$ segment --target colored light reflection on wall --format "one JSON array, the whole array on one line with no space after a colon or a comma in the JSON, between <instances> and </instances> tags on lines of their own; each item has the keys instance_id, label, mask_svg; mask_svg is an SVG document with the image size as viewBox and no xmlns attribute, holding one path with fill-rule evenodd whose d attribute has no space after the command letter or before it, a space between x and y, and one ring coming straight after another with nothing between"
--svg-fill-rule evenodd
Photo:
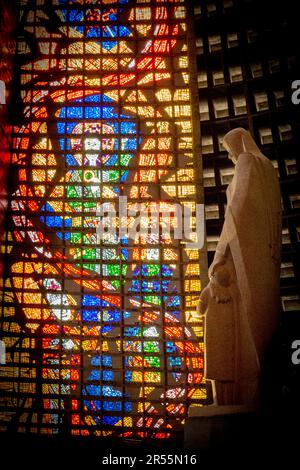
<instances>
[{"instance_id":1,"label":"colored light reflection on wall","mask_svg":"<svg viewBox=\"0 0 300 470\"><path fill-rule=\"evenodd\" d=\"M11 189L6 231L2 246L7 261L2 292L2 328L7 347L7 365L1 369L1 387L4 394L2 428L21 432L52 433L67 432L76 435L167 438L180 431L190 403L202 403L206 396L202 379L202 327L195 309L200 291L200 252L169 237L145 235L132 240L125 236L120 239L107 235L96 237L98 203L118 204L119 196L126 196L131 209L138 202L148 209L155 202L167 206L175 202L194 208L197 201L192 129L186 9L183 1L82 1L54 0L50 10L47 2L38 0L35 7L20 5L22 35L18 40L22 99L24 104L24 123L14 129L11 162ZM128 216L128 226L135 221Z\"/></svg>"}]
</instances>

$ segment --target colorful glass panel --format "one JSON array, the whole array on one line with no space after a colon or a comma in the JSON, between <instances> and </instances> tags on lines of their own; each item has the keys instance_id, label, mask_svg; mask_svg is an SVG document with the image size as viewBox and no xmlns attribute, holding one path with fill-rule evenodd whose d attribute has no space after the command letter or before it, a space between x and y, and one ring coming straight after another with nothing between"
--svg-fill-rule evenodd
<instances>
[{"instance_id":1,"label":"colorful glass panel","mask_svg":"<svg viewBox=\"0 0 300 470\"><path fill-rule=\"evenodd\" d=\"M34 2L20 2L20 34L17 45L22 100L24 104L22 122L14 128L11 161L10 201L7 216L7 228L2 244L5 262L1 310L2 334L7 344L7 363L0 373L6 413L1 427L21 432L56 433L67 430L74 435L82 435L167 438L180 429L190 403L202 403L205 398L205 388L202 379L202 326L196 310L200 289L200 251L161 233L157 237L147 233L134 239L128 236L116 237L109 230L99 237L97 232L99 204L116 208L121 196L126 196L128 212L125 223L130 229L135 223L134 211L138 202L148 214L154 203L167 213L174 202L191 207L195 215L197 177L193 153L192 114L186 8L183 1L116 0L112 1L56 0ZM147 226L153 215L149 215L140 224ZM166 222L159 217L159 227ZM115 225L121 224L119 213ZM176 225L170 214L172 229Z\"/></svg>"}]
</instances>

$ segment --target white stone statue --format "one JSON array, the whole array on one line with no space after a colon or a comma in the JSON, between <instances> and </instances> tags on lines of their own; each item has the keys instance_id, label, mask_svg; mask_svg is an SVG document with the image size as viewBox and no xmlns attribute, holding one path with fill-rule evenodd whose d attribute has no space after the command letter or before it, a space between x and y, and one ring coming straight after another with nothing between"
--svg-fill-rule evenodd
<instances>
[{"instance_id":1,"label":"white stone statue","mask_svg":"<svg viewBox=\"0 0 300 470\"><path fill-rule=\"evenodd\" d=\"M259 402L260 375L264 354L279 323L279 293L281 238L281 201L278 177L272 163L262 154L249 133L244 128L238 128L231 131L224 137L223 144L235 166L234 177L227 190L227 205L224 224L213 262L209 270L209 284L202 292L198 307L201 314L205 316L205 377L213 382L214 404L257 406Z\"/></svg>"}]
</instances>

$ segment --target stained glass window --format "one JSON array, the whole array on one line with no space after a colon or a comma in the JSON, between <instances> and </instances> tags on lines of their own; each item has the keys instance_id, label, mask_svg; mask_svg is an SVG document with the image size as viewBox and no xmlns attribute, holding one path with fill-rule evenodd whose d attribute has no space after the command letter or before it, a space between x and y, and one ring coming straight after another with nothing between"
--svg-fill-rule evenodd
<instances>
[{"instance_id":1,"label":"stained glass window","mask_svg":"<svg viewBox=\"0 0 300 470\"><path fill-rule=\"evenodd\" d=\"M10 196L6 228L2 244L4 263L1 311L2 334L7 348L7 363L1 368L2 410L1 428L15 431L54 434L63 431L75 435L168 438L181 429L189 404L204 401L202 326L196 308L201 286L201 250L160 231L166 220L160 214L169 212L172 229L177 224L169 209L174 202L190 208L194 218L197 203L201 202L201 188L193 133L190 72L186 6L183 0L162 1L130 0L61 0L28 2L21 0L19 35L17 44L23 114L22 122L13 128L10 179ZM99 208L114 208L117 212L114 228L120 228L121 218L118 207L121 197L126 198L125 229L134 227L136 206L142 207L148 216L140 219L141 227L152 223L152 206L159 207L158 236L150 232L131 238L126 230L118 237L110 230L99 232Z\"/></svg>"}]
</instances>

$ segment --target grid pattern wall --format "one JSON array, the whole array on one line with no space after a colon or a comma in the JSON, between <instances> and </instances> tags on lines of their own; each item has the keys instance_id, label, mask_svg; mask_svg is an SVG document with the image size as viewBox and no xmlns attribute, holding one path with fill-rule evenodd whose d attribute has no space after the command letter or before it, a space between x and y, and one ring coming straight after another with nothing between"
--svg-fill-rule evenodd
<instances>
[{"instance_id":1,"label":"grid pattern wall","mask_svg":"<svg viewBox=\"0 0 300 470\"><path fill-rule=\"evenodd\" d=\"M293 14L293 5L288 3L283 9L281 2L277 6L272 2L265 2L234 0L194 1L200 118L201 125L207 231L208 256L211 263L223 222L226 200L225 190L233 175L234 169L222 145L223 136L230 130L236 127L243 127L250 130L262 151L278 170L281 186L283 215L281 289L282 307L285 312L293 315L300 311L299 289L300 281L299 251L300 235L300 223L299 132L300 112L291 100L291 83L298 78L299 64L299 53L297 49L297 28Z\"/></svg>"},{"instance_id":2,"label":"grid pattern wall","mask_svg":"<svg viewBox=\"0 0 300 470\"><path fill-rule=\"evenodd\" d=\"M54 434L62 431L76 435L166 438L181 430L189 403L202 403L206 397L202 377L202 328L195 309L201 288L200 250L189 247L161 231L166 219L160 215L170 213L171 229L176 225L171 209L174 202L190 209L195 223L196 203L201 201L200 175L195 164L192 112L187 23L187 12L183 1L74 1L62 0L29 2L21 0L17 59L23 108L22 121L13 131L7 227L2 245L4 260L1 313L2 334L7 348L7 364L1 368L1 430ZM138 203L148 215L140 224L152 223L151 206L158 203L158 235L148 233L130 238L126 232L118 238L111 231L121 225L118 204L120 196L127 197L125 228L133 226ZM115 221L99 236L97 215L100 209L114 208L116 212Z\"/></svg>"}]
</instances>

